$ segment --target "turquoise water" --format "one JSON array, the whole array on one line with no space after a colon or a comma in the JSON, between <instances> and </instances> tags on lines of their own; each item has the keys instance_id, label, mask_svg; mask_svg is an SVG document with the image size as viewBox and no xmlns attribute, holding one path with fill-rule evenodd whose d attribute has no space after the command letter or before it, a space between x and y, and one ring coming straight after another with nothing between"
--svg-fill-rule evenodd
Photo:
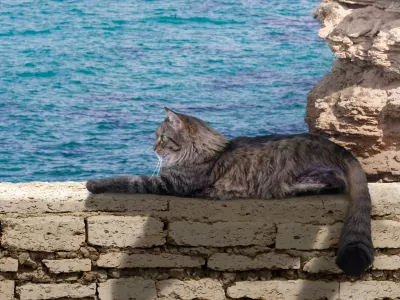
<instances>
[{"instance_id":1,"label":"turquoise water","mask_svg":"<svg viewBox=\"0 0 400 300\"><path fill-rule=\"evenodd\" d=\"M164 106L205 119L227 136L301 132L307 130L304 121L307 91L330 69L333 58L326 44L317 37L320 26L310 15L320 0L214 1L169 0L165 1L57 1L1 0L0 8L0 181L56 181L79 180L127 174L150 174L157 164L152 149L154 129L164 117Z\"/></svg>"}]
</instances>

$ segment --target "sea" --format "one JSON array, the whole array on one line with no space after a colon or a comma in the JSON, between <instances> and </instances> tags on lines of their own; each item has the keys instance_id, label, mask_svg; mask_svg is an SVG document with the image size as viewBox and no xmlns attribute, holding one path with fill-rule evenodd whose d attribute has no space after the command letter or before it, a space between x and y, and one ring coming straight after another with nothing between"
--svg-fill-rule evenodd
<instances>
[{"instance_id":1,"label":"sea","mask_svg":"<svg viewBox=\"0 0 400 300\"><path fill-rule=\"evenodd\" d=\"M243 135L252 136L276 133L296 133L308 131L304 121L307 93L330 69L334 59L326 42L317 37L321 25L311 17L320 0L217 0L213 1L173 0L164 1L46 0L0 0L0 181L13 182L46 181L84 181L89 179L132 174L144 175L153 173L158 161L152 150L155 129L165 117L164 107L202 118L229 138Z\"/></svg>"}]
</instances>

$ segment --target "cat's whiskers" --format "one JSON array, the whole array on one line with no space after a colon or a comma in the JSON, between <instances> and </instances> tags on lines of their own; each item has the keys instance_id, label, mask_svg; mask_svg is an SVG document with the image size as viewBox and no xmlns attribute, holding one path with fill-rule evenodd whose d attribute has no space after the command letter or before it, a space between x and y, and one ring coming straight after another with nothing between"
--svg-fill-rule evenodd
<instances>
[{"instance_id":1,"label":"cat's whiskers","mask_svg":"<svg viewBox=\"0 0 400 300\"><path fill-rule=\"evenodd\" d=\"M160 172L162 165L162 161L163 163L162 157L159 157L159 162L157 172L157 176L161 175L160 174Z\"/></svg>"},{"instance_id":2,"label":"cat's whiskers","mask_svg":"<svg viewBox=\"0 0 400 300\"><path fill-rule=\"evenodd\" d=\"M158 157L158 161L157 165L155 169L150 177L151 178L157 173L158 176L159 172L159 171L162 161L160 158L161 157L156 156Z\"/></svg>"}]
</instances>

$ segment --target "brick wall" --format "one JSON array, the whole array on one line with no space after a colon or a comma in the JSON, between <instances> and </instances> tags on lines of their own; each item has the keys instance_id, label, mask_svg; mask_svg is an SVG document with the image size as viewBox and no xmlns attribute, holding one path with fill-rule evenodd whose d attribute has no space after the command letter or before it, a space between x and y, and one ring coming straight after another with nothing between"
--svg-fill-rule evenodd
<instances>
[{"instance_id":1,"label":"brick wall","mask_svg":"<svg viewBox=\"0 0 400 300\"><path fill-rule=\"evenodd\" d=\"M80 299L121 300L187 299L198 300L249 299L281 300L320 299L399 299L400 291L400 183L369 184L373 201L373 239L376 250L376 258L373 266L363 277L356 281L342 274L334 264L334 253L347 203L346 197L342 195L319 196L272 201L252 200L214 201L145 195L90 195L81 183L0 183L0 219L1 229L0 252L0 300Z\"/></svg>"}]
</instances>

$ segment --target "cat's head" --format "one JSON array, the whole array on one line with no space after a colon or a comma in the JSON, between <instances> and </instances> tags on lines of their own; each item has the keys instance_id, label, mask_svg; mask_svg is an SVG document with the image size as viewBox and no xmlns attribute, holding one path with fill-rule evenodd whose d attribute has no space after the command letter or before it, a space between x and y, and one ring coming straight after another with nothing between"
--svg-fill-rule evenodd
<instances>
[{"instance_id":1,"label":"cat's head","mask_svg":"<svg viewBox=\"0 0 400 300\"><path fill-rule=\"evenodd\" d=\"M167 115L165 119L156 130L156 141L154 145L154 150L159 157L163 162L163 166L181 165L195 163L201 163L209 160L225 148L228 143L227 139L203 121L195 117L182 114L173 111L165 107L166 116Z\"/></svg>"}]
</instances>

